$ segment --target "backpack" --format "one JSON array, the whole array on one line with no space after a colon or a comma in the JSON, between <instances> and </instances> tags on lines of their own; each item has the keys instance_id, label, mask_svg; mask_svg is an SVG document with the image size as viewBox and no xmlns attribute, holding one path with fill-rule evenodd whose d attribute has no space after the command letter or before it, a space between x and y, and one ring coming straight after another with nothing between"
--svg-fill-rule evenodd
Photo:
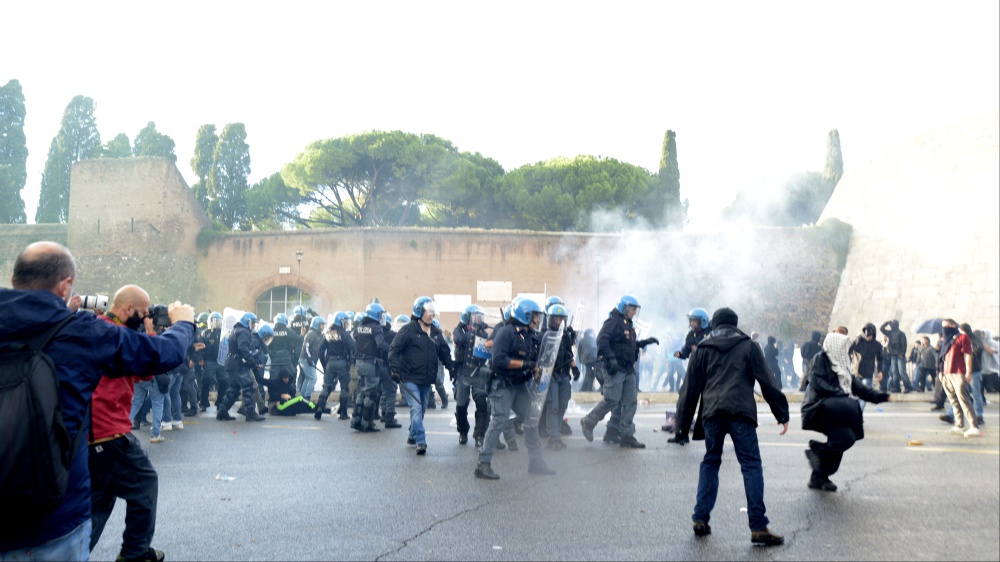
<instances>
[{"instance_id":1,"label":"backpack","mask_svg":"<svg viewBox=\"0 0 1000 562\"><path fill-rule=\"evenodd\" d=\"M0 347L0 435L4 436L0 444L0 504L23 525L30 526L38 523L61 503L67 487L69 471L85 431L79 430L76 440L72 442L63 421L59 400L59 381L53 361L42 350L57 333L75 317L71 314L68 318L57 323L49 329L25 342L3 343Z\"/></svg>"}]
</instances>

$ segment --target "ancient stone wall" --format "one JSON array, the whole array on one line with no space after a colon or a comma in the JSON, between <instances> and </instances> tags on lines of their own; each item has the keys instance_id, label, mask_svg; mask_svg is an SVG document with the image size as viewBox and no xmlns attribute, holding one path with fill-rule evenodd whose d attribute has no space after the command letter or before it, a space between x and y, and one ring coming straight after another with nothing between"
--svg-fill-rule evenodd
<instances>
[{"instance_id":1,"label":"ancient stone wall","mask_svg":"<svg viewBox=\"0 0 1000 562\"><path fill-rule=\"evenodd\" d=\"M68 231L68 245L78 262L77 292L83 294L107 294L128 283L140 283L149 293L152 301L163 303L180 298L197 301L199 296L197 237L202 228L210 224L175 165L166 158L96 159L76 163L72 170Z\"/></svg>"},{"instance_id":2,"label":"ancient stone wall","mask_svg":"<svg viewBox=\"0 0 1000 562\"><path fill-rule=\"evenodd\" d=\"M950 317L996 333L1000 325L1000 126L1000 113L926 132L864 166L847 169L824 212L824 216L842 219L854 227L851 246L829 325L847 325L854 334L868 321L878 325L889 319L899 319L903 330L911 334L916 324L929 318Z\"/></svg>"},{"instance_id":3,"label":"ancient stone wall","mask_svg":"<svg viewBox=\"0 0 1000 562\"><path fill-rule=\"evenodd\" d=\"M63 224L19 225L0 225L0 287L10 287L10 281L16 257L28 244L39 241L54 241L65 245L67 241L67 225Z\"/></svg>"}]
</instances>

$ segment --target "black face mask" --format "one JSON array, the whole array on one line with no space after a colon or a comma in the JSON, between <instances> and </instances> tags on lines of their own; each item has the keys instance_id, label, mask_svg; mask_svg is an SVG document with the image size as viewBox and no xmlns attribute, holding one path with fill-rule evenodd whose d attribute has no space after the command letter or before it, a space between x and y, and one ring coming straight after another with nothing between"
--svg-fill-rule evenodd
<instances>
[{"instance_id":1,"label":"black face mask","mask_svg":"<svg viewBox=\"0 0 1000 562\"><path fill-rule=\"evenodd\" d=\"M944 327L942 328L945 339L949 339L958 335L960 329L953 327Z\"/></svg>"},{"instance_id":2,"label":"black face mask","mask_svg":"<svg viewBox=\"0 0 1000 562\"><path fill-rule=\"evenodd\" d=\"M143 324L143 318L138 312L134 312L132 316L128 317L124 322L124 324L128 329L133 330L138 330Z\"/></svg>"}]
</instances>

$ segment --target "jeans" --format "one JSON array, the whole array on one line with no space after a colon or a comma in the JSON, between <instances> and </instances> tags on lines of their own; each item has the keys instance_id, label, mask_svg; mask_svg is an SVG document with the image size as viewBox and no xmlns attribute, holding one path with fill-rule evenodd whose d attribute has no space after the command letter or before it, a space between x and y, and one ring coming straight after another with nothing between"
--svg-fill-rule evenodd
<instances>
[{"instance_id":1,"label":"jeans","mask_svg":"<svg viewBox=\"0 0 1000 562\"><path fill-rule=\"evenodd\" d=\"M73 530L62 537L57 538L40 545L0 553L0 562L29 561L50 561L55 560L71 562L88 561L90 554L89 544L92 526L91 520L87 519Z\"/></svg>"},{"instance_id":2,"label":"jeans","mask_svg":"<svg viewBox=\"0 0 1000 562\"><path fill-rule=\"evenodd\" d=\"M913 384L915 388L921 391L933 389L935 385L936 375L935 369L930 369L918 365L915 369L915 374ZM930 380L928 383L928 376Z\"/></svg>"},{"instance_id":3,"label":"jeans","mask_svg":"<svg viewBox=\"0 0 1000 562\"><path fill-rule=\"evenodd\" d=\"M164 410L163 420L168 421L179 422L183 421L182 411L181 390L185 375L185 371L176 371L171 373L169 391L168 391L170 406L169 410Z\"/></svg>"},{"instance_id":4,"label":"jeans","mask_svg":"<svg viewBox=\"0 0 1000 562\"><path fill-rule=\"evenodd\" d=\"M99 540L118 498L122 498L126 503L125 528L122 539L121 555L126 558L137 558L147 553L154 534L158 491L158 476L147 455L133 434L128 434L120 438L90 446L89 462L92 485L92 522L93 528L90 540L91 551Z\"/></svg>"},{"instance_id":5,"label":"jeans","mask_svg":"<svg viewBox=\"0 0 1000 562\"><path fill-rule=\"evenodd\" d=\"M212 385L215 384L217 393L216 402L217 407L227 392L229 385L229 378L228 373L214 358L206 361L203 370L203 375L202 384L200 388L201 396L201 406L208 409L209 403L209 393Z\"/></svg>"},{"instance_id":6,"label":"jeans","mask_svg":"<svg viewBox=\"0 0 1000 562\"><path fill-rule=\"evenodd\" d=\"M902 380L902 388L907 391L911 391L913 388L906 370L906 358L898 355L891 355L889 370L891 381L891 388L898 392L900 389L900 380Z\"/></svg>"},{"instance_id":7,"label":"jeans","mask_svg":"<svg viewBox=\"0 0 1000 562\"><path fill-rule=\"evenodd\" d=\"M135 386L135 390L130 418L134 421L143 403L147 396L151 397L152 405L152 416L151 437L159 437L161 430L161 426L163 415L165 397L160 391L154 379L147 381L140 381Z\"/></svg>"},{"instance_id":8,"label":"jeans","mask_svg":"<svg viewBox=\"0 0 1000 562\"><path fill-rule=\"evenodd\" d=\"M983 382L982 371L975 371L971 373L971 389L974 406L974 412L977 418L982 418L984 409Z\"/></svg>"},{"instance_id":9,"label":"jeans","mask_svg":"<svg viewBox=\"0 0 1000 562\"><path fill-rule=\"evenodd\" d=\"M862 378L862 382L866 387L871 388L873 387L873 377L865 377L867 378ZM866 405L866 401L859 399L858 401L861 408L862 412L864 411Z\"/></svg>"},{"instance_id":10,"label":"jeans","mask_svg":"<svg viewBox=\"0 0 1000 562\"><path fill-rule=\"evenodd\" d=\"M708 523L717 498L719 483L718 476L725 436L730 435L743 476L749 520L749 526L752 531L761 531L766 529L769 522L765 514L764 495L764 479L755 425L748 419L735 416L719 416L704 419L706 453L700 466L697 499L692 520Z\"/></svg>"},{"instance_id":11,"label":"jeans","mask_svg":"<svg viewBox=\"0 0 1000 562\"><path fill-rule=\"evenodd\" d=\"M426 435L423 423L423 420L427 402L427 397L430 391L431 385L421 385L411 382L403 382L401 383L408 391L404 391L410 411L410 415L409 438L413 440L418 444L426 444Z\"/></svg>"},{"instance_id":12,"label":"jeans","mask_svg":"<svg viewBox=\"0 0 1000 562\"><path fill-rule=\"evenodd\" d=\"M299 359L299 365L302 371L302 379L297 389L299 394L303 396L307 400L311 401L317 378L317 373L315 365L310 365L306 359Z\"/></svg>"},{"instance_id":13,"label":"jeans","mask_svg":"<svg viewBox=\"0 0 1000 562\"><path fill-rule=\"evenodd\" d=\"M605 375L605 382L602 389L603 393L603 400L594 407L583 419L583 423L592 428L596 426L609 413L621 405L621 417L613 416L608 425L608 430L618 431L621 436L632 436L635 432L635 426L633 421L637 408L637 396L636 375L623 371L619 371L611 375Z\"/></svg>"}]
</instances>

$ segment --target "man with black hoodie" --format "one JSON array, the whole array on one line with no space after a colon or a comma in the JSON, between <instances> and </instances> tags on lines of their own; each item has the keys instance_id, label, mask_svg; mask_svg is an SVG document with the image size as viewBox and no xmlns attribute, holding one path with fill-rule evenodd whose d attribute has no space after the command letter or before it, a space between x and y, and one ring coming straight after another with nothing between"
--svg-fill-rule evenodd
<instances>
[{"instance_id":1,"label":"man with black hoodie","mask_svg":"<svg viewBox=\"0 0 1000 562\"><path fill-rule=\"evenodd\" d=\"M803 343L800 347L800 353L802 360L802 368L803 374L800 380L799 388L800 392L805 390L806 385L812 359L823 350L820 341L822 335L820 331L812 331L810 341Z\"/></svg>"},{"instance_id":2,"label":"man with black hoodie","mask_svg":"<svg viewBox=\"0 0 1000 562\"><path fill-rule=\"evenodd\" d=\"M874 324L868 322L862 329L862 333L848 349L851 356L857 354L860 358L856 374L863 379L863 383L869 387L873 387L873 379L876 372L883 373L883 361L882 357L883 345L876 340L876 330ZM883 380L880 387L881 391L886 392L887 380ZM863 410L865 402L861 401Z\"/></svg>"},{"instance_id":3,"label":"man with black hoodie","mask_svg":"<svg viewBox=\"0 0 1000 562\"><path fill-rule=\"evenodd\" d=\"M784 435L788 428L788 403L767 366L761 349L744 333L737 328L738 315L730 309L722 307L713 314L710 335L700 343L692 355L677 404L677 434L671 442L683 445L697 405L701 404L699 426L703 424L706 453L700 467L697 501L692 519L694 532L698 537L710 534L709 518L718 493L718 475L725 436L730 434L744 479L752 544L781 545L784 537L770 532L763 502L764 480L756 432L757 410L754 394L754 383L759 383L762 395L782 429L780 434ZM696 425L694 438L698 439L699 429Z\"/></svg>"}]
</instances>

